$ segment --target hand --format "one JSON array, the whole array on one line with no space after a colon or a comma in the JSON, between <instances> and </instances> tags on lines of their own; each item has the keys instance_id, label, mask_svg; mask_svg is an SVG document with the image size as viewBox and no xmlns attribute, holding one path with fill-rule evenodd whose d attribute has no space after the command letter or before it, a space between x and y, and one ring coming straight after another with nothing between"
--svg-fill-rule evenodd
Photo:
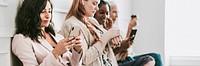
<instances>
[{"instance_id":1,"label":"hand","mask_svg":"<svg viewBox=\"0 0 200 66\"><path fill-rule=\"evenodd\" d=\"M76 40L75 41L75 37L68 37L70 38L66 38L62 40L59 42L58 43L52 51L53 55L54 53L55 58L58 58L59 55L64 53L70 49L69 47L73 45L74 44Z\"/></svg>"},{"instance_id":2,"label":"hand","mask_svg":"<svg viewBox=\"0 0 200 66\"><path fill-rule=\"evenodd\" d=\"M110 30L108 29L112 28L113 24L113 22L111 18L107 18L106 22L104 24L105 27L104 27L106 30Z\"/></svg>"},{"instance_id":3,"label":"hand","mask_svg":"<svg viewBox=\"0 0 200 66\"><path fill-rule=\"evenodd\" d=\"M103 45L106 45L109 40L118 36L120 36L120 30L114 27L113 27L110 29L105 33L104 33L100 39L101 40Z\"/></svg>"},{"instance_id":4,"label":"hand","mask_svg":"<svg viewBox=\"0 0 200 66\"><path fill-rule=\"evenodd\" d=\"M133 44L133 40L130 39L132 38L128 38L126 39L121 42L121 46L123 49L121 50L126 50L127 49Z\"/></svg>"},{"instance_id":5,"label":"hand","mask_svg":"<svg viewBox=\"0 0 200 66\"><path fill-rule=\"evenodd\" d=\"M111 42L113 46L113 48L118 47L120 47L121 46L122 38L121 36L118 36L116 37L112 39L111 38Z\"/></svg>"},{"instance_id":6,"label":"hand","mask_svg":"<svg viewBox=\"0 0 200 66\"><path fill-rule=\"evenodd\" d=\"M80 36L80 35L76 37L75 36L76 41L74 46L74 50L79 53L82 51L82 47L81 49L82 45L81 43L82 43Z\"/></svg>"},{"instance_id":7,"label":"hand","mask_svg":"<svg viewBox=\"0 0 200 66\"><path fill-rule=\"evenodd\" d=\"M81 49L82 45L82 43L81 45L82 41L80 37L82 33L82 30L80 30L78 36L75 37L76 41L74 46L74 50L79 53L82 51L82 47Z\"/></svg>"},{"instance_id":8,"label":"hand","mask_svg":"<svg viewBox=\"0 0 200 66\"><path fill-rule=\"evenodd\" d=\"M112 45L113 51L116 55L117 54L128 49L132 44L133 41L130 41L130 39L124 39L126 40L122 40L121 45L120 47L113 47Z\"/></svg>"},{"instance_id":9,"label":"hand","mask_svg":"<svg viewBox=\"0 0 200 66\"><path fill-rule=\"evenodd\" d=\"M137 24L137 18L132 18L129 23L129 27L131 28L136 26Z\"/></svg>"},{"instance_id":10,"label":"hand","mask_svg":"<svg viewBox=\"0 0 200 66\"><path fill-rule=\"evenodd\" d=\"M119 54L119 59L121 60L125 60L128 55L128 50L124 50L126 51L121 51Z\"/></svg>"},{"instance_id":11,"label":"hand","mask_svg":"<svg viewBox=\"0 0 200 66\"><path fill-rule=\"evenodd\" d=\"M121 46L120 46L122 51L125 50L127 50L130 46L129 42L131 41L127 39L126 39L121 42Z\"/></svg>"}]
</instances>

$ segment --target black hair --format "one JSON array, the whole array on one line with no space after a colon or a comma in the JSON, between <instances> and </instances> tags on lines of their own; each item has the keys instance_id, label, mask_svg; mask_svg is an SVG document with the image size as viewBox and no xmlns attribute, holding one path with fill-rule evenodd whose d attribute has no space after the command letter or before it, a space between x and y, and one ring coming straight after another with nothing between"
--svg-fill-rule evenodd
<instances>
[{"instance_id":1,"label":"black hair","mask_svg":"<svg viewBox=\"0 0 200 66\"><path fill-rule=\"evenodd\" d=\"M32 40L40 43L38 39L39 37L43 37L45 38L42 34L41 29L42 31L41 27L41 24L42 20L40 16L40 12L41 13L43 9L45 9L47 2L49 1L51 6L51 7L53 11L52 3L50 1L51 0L24 0L18 12L17 13L16 19L15 20L16 26L16 30L15 34L22 34L26 37L30 37L31 39ZM55 32L53 28L53 26L52 17L50 20L50 23L48 27L45 27L45 32L49 33L55 36ZM52 16L52 12L51 10L51 14Z\"/></svg>"},{"instance_id":2,"label":"black hair","mask_svg":"<svg viewBox=\"0 0 200 66\"><path fill-rule=\"evenodd\" d=\"M103 5L108 5L109 9L109 12L111 10L110 5L107 1L103 0L100 0L100 4L99 2L98 7L101 7Z\"/></svg>"}]
</instances>

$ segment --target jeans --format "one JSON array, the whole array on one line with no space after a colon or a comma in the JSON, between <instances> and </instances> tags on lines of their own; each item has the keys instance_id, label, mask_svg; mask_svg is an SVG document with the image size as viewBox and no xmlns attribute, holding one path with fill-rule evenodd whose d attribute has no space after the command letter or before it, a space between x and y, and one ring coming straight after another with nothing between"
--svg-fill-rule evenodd
<instances>
[{"instance_id":1,"label":"jeans","mask_svg":"<svg viewBox=\"0 0 200 66\"><path fill-rule=\"evenodd\" d=\"M133 65L137 63L134 63L139 61L136 61L142 57L147 56L147 55L153 57L154 58L156 63L155 66L163 66L160 54L156 53L149 53L145 54L139 55L132 57L127 57L126 60L121 60L117 61L119 65L120 66L135 66Z\"/></svg>"}]
</instances>

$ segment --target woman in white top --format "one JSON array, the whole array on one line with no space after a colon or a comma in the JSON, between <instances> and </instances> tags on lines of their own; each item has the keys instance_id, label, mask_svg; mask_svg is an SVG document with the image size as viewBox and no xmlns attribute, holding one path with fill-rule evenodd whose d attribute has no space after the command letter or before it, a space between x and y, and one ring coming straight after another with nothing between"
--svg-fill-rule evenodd
<instances>
[{"instance_id":1,"label":"woman in white top","mask_svg":"<svg viewBox=\"0 0 200 66\"><path fill-rule=\"evenodd\" d=\"M111 47L109 43L110 39L117 37L121 34L120 33L119 29L113 28L112 28L106 32L106 30L99 26L98 22L92 17L94 14L98 9L98 5L100 1L101 0L73 0L73 2L71 8L68 13L66 17L66 20L63 25L60 31L58 32L61 34L65 37L68 37L74 29L80 28L80 31L78 31L82 34L80 35L81 39L84 39L82 43L83 53L83 66L118 66L117 63L115 56Z\"/></svg>"},{"instance_id":2,"label":"woman in white top","mask_svg":"<svg viewBox=\"0 0 200 66\"><path fill-rule=\"evenodd\" d=\"M53 26L51 21L52 19L52 11L53 9L50 0L24 0L21 7L20 8L16 17L16 33L13 39L12 44L12 51L19 59L22 62L23 66L81 66L81 59L82 53L81 44L81 40L79 36L75 37L74 36L67 38L65 38L61 35L56 34L54 31ZM69 51L71 45L74 45L74 49L73 47L72 52Z\"/></svg>"}]
</instances>

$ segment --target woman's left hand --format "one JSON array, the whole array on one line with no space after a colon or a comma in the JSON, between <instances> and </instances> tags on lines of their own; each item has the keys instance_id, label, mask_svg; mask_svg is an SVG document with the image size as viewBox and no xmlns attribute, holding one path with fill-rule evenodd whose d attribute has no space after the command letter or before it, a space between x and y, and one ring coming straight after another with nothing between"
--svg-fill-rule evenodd
<instances>
[{"instance_id":1,"label":"woman's left hand","mask_svg":"<svg viewBox=\"0 0 200 66\"><path fill-rule=\"evenodd\" d=\"M121 46L122 38L121 36L118 36L112 39L111 38L112 45L113 43L113 48L118 47L120 47Z\"/></svg>"}]
</instances>

